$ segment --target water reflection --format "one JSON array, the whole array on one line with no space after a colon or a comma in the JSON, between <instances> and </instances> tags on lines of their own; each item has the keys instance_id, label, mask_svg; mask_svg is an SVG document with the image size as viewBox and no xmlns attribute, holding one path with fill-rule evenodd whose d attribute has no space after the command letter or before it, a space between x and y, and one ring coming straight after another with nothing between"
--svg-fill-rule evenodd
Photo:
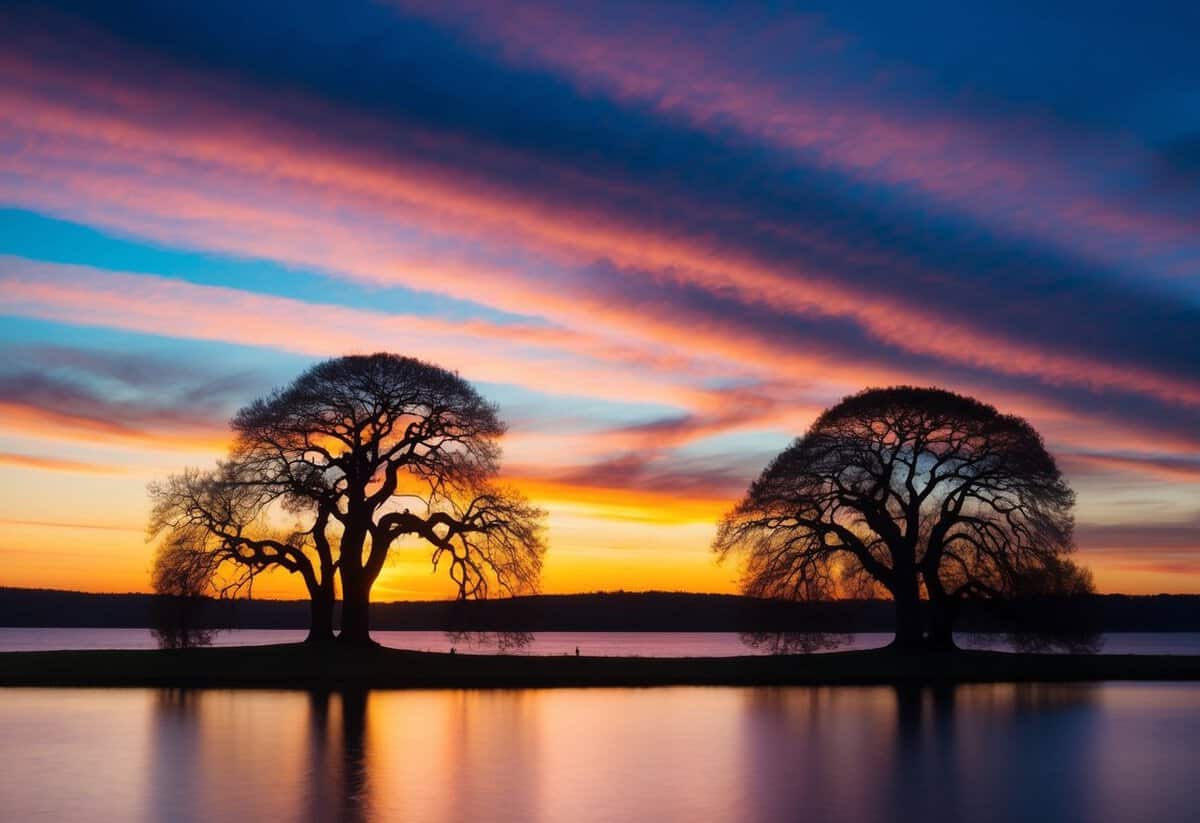
<instances>
[{"instance_id":1,"label":"water reflection","mask_svg":"<svg viewBox=\"0 0 1200 823\"><path fill-rule=\"evenodd\" d=\"M492 652L502 654L519 653L528 650L536 640L534 633L514 631L486 631L457 630L444 632L450 651L455 652L460 647L465 647L470 650L485 653Z\"/></svg>"},{"instance_id":2,"label":"water reflection","mask_svg":"<svg viewBox=\"0 0 1200 823\"><path fill-rule=\"evenodd\" d=\"M4 819L239 820L494 820L575 821L643 819L773 821L805 818L850 820L1186 820L1200 799L1191 771L1200 737L1200 687L1188 684L1104 684L1091 686L1013 685L918 688L639 689L364 692L250 692L7 690L0 706L0 794Z\"/></svg>"},{"instance_id":3,"label":"water reflection","mask_svg":"<svg viewBox=\"0 0 1200 823\"><path fill-rule=\"evenodd\" d=\"M739 634L739 639L749 650L772 655L797 654L807 654L840 649L850 647L853 642L852 634L847 633L825 632L748 632Z\"/></svg>"},{"instance_id":4,"label":"water reflection","mask_svg":"<svg viewBox=\"0 0 1200 823\"><path fill-rule=\"evenodd\" d=\"M1095 717L1096 686L1020 685L961 688L943 686L926 689L902 688L896 690L896 733L893 745L895 767L890 771L892 803L903 819L954 819L1093 820L1089 807L1093 795L1076 770L1091 748L1086 733L1071 729L1072 717ZM1070 752L1057 753L1054 746L1065 737L1070 740Z\"/></svg>"}]
</instances>

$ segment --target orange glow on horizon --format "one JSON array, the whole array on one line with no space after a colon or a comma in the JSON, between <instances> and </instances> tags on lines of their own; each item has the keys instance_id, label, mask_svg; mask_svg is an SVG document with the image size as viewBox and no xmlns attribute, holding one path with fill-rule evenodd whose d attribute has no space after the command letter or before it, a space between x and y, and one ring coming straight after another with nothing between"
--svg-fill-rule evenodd
<instances>
[{"instance_id":1,"label":"orange glow on horizon","mask_svg":"<svg viewBox=\"0 0 1200 823\"><path fill-rule=\"evenodd\" d=\"M597 27L583 7L502 11L468 0L469 15L426 0L392 0L390 11L446 58L393 84L404 65L366 49L351 66L324 60L321 78L299 69L314 34L302 18L280 36L289 60L273 60L236 36L182 59L173 40L154 41L157 23L114 26L100 10L14 14L0 64L0 214L0 420L0 585L146 592L154 550L146 541L147 483L188 467L210 468L230 447L229 413L323 358L385 350L430 361L475 384L508 424L500 476L548 512L543 591L650 590L736 592L739 569L717 563L710 546L717 523L765 463L840 398L870 386L939 386L1028 419L1076 492L1078 555L1104 593L1200 592L1200 369L1190 356L1200 238L1188 222L1187 193L1157 178L1175 157L1116 106L1082 130L1047 115L1027 89L1004 106L982 87L967 107L938 98L944 67L893 61L854 37L826 39L828 21L786 15L787 27L747 30L736 45L699 10L685 37L653 13ZM397 547L374 591L375 600L447 598L452 588L423 545ZM273 571L254 584L256 597L303 598L300 578Z\"/></svg>"}]
</instances>

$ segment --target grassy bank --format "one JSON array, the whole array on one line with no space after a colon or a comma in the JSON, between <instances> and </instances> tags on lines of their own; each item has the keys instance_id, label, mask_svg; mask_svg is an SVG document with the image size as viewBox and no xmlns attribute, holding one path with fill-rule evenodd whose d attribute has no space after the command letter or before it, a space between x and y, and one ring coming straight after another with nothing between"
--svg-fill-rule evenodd
<instances>
[{"instance_id":1,"label":"grassy bank","mask_svg":"<svg viewBox=\"0 0 1200 823\"><path fill-rule=\"evenodd\" d=\"M177 650L16 652L0 654L0 686L149 687L200 688L482 688L688 685L838 685L1000 682L1078 682L1112 680L1200 680L1200 656L1097 655L1093 656L1027 655L977 651L921 656L901 655L887 649L814 655L722 658L675 658L553 657L438 654L387 649L310 648L300 644Z\"/></svg>"}]
</instances>

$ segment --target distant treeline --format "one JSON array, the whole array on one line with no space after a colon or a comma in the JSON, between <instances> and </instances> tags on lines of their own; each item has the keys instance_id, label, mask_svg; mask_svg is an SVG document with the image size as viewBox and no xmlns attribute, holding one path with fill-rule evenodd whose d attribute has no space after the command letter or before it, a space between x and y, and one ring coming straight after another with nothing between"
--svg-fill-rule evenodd
<instances>
[{"instance_id":1,"label":"distant treeline","mask_svg":"<svg viewBox=\"0 0 1200 823\"><path fill-rule=\"evenodd\" d=\"M657 592L634 593L604 593L536 596L472 602L419 601L372 604L372 627L381 630L595 631L886 632L893 628L894 609L889 601L862 600L804 603L756 599L733 595ZM156 596L143 594L94 594L65 591L0 587L0 627L150 627ZM1015 608L1027 613L1071 609L1099 631L1200 631L1200 595L1099 595L1069 600L1017 604ZM204 600L199 613L202 624L216 628L307 628L309 616L308 601L250 600ZM994 631L1005 625L991 609L967 605L959 625L961 631Z\"/></svg>"}]
</instances>

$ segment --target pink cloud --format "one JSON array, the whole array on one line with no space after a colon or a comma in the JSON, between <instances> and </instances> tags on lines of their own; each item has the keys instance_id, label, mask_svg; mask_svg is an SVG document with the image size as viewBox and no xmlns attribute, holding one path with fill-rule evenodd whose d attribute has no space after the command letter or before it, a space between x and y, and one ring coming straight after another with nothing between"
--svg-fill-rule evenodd
<instances>
[{"instance_id":1,"label":"pink cloud","mask_svg":"<svg viewBox=\"0 0 1200 823\"><path fill-rule=\"evenodd\" d=\"M1068 467L1072 467L1087 471L1096 471L1116 473L1134 472L1167 480L1200 483L1200 454L1194 454L1190 456L1153 454L1147 455L1130 455L1085 453L1065 455L1064 461Z\"/></svg>"},{"instance_id":2,"label":"pink cloud","mask_svg":"<svg viewBox=\"0 0 1200 823\"><path fill-rule=\"evenodd\" d=\"M498 325L476 320L460 322L347 308L139 274L104 271L85 266L44 263L0 255L0 280L4 293L0 308L7 313L61 322L108 327L151 334L270 347L317 356L385 349L402 351L456 368L475 379L520 384L543 391L607 398L615 396L645 396L652 391L662 401L686 402L702 393L640 376L628 360L644 367L654 362L651 355L629 352L582 334L530 325ZM588 360L606 355L624 368ZM560 362L563 353L577 355L571 363Z\"/></svg>"},{"instance_id":3,"label":"pink cloud","mask_svg":"<svg viewBox=\"0 0 1200 823\"><path fill-rule=\"evenodd\" d=\"M784 82L756 69L746 55L790 55L798 49L814 52L842 50L848 43L814 16L773 17L761 28L744 19L736 32L726 30L714 19L695 20L684 37L677 17L666 27L648 15L630 15L619 29L598 27L581 6L509 3L502 8L475 0L445 3L422 0L392 0L398 9L438 21L495 46L513 63L549 68L569 78L584 90L651 106L662 114L685 118L693 127L737 130L866 181L913 187L934 200L977 215L993 225L1040 238L1103 261L1119 254L1135 261L1144 250L1193 243L1196 222L1118 201L1072 169L1079 148L1066 146L1034 119L975 121L952 112L888 107L888 88L882 72L875 88L837 87L829 77L814 73ZM1145 150L1124 140L1114 139L1093 149L1113 163L1135 168L1147 165ZM893 73L908 73L908 67L896 66Z\"/></svg>"},{"instance_id":4,"label":"pink cloud","mask_svg":"<svg viewBox=\"0 0 1200 823\"><path fill-rule=\"evenodd\" d=\"M13 116L4 122L12 137L28 147L0 164L10 174L0 185L5 198L159 240L275 259L369 281L433 290L514 312L539 314L565 326L604 323L608 334L670 347L682 331L670 316L644 317L636 307L617 305L577 284L554 283L553 269L607 259L630 269L629 277L663 277L736 298L750 307L762 303L803 316L850 318L873 338L897 349L1051 384L1141 392L1171 402L1200 404L1200 386L1146 369L1083 356L1046 351L878 294L869 294L800 263L783 271L711 239L667 237L611 215L540 204L515 188L454 175L422 161L381 164L250 110L235 110L211 101L197 104L191 117L226 127L190 128L187 119L164 128L160 118L167 103L148 92L114 90L110 82L83 78L73 89L96 97L96 107L65 103L42 86L58 89L71 78L40 75L27 67L0 96ZM547 273L531 273L523 265L498 261L496 250L516 243ZM691 341L709 356L735 361L743 353L719 339ZM937 334L912 334L913 327L937 328ZM382 128L367 121L351 130ZM387 240L400 227L403 240ZM436 138L418 133L417 143Z\"/></svg>"}]
</instances>

